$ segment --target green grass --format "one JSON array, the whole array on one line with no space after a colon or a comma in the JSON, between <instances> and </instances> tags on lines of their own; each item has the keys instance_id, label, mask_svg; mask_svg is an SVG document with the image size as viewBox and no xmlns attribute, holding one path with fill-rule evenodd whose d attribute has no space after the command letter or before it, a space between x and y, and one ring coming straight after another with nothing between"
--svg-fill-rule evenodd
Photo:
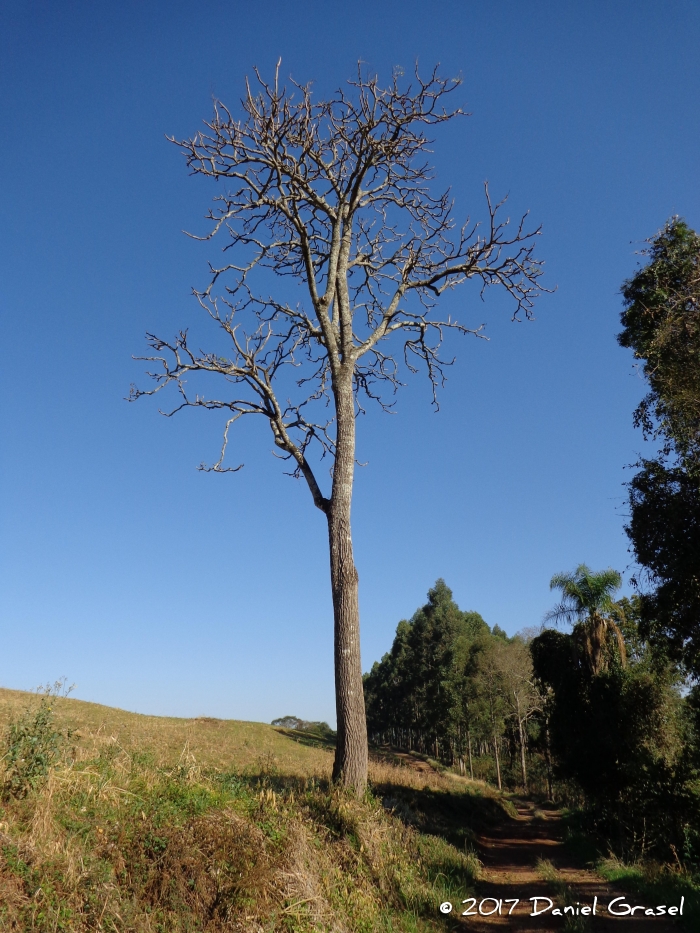
<instances>
[{"instance_id":1,"label":"green grass","mask_svg":"<svg viewBox=\"0 0 700 933\"><path fill-rule=\"evenodd\" d=\"M616 885L624 891L637 896L640 902L653 906L661 904L672 905L680 903L681 895L685 897L684 915L680 924L685 928L694 931L700 929L700 877L690 871L679 866L662 865L652 861L627 864L621 860L601 854L601 842L585 831L581 812L573 810L564 814L566 848L580 861L588 865L605 880Z\"/></svg>"},{"instance_id":2,"label":"green grass","mask_svg":"<svg viewBox=\"0 0 700 933\"><path fill-rule=\"evenodd\" d=\"M679 905L682 895L685 899L683 923L687 929L695 931L700 929L700 878L682 870L675 870L670 867L651 863L628 865L614 859L598 859L595 867L599 874L606 880L637 896L641 902L653 906L662 904L667 905Z\"/></svg>"},{"instance_id":3,"label":"green grass","mask_svg":"<svg viewBox=\"0 0 700 933\"><path fill-rule=\"evenodd\" d=\"M491 819L498 800L482 788L448 776L422 774L378 760L373 761L371 790L363 801L351 799L329 785L332 757L327 747L261 724L147 717L64 698L53 704L57 730L75 730L63 755L43 781L20 797L7 792L0 803L0 929L26 933L94 933L182 933L347 931L351 933L421 933L450 929L450 921L437 910L443 900L459 901L471 894L479 863L467 848L468 832L445 838L442 833L452 818ZM0 690L0 728L6 733L7 723L32 701L26 694ZM386 800L389 791L415 806L403 812Z\"/></svg>"}]
</instances>

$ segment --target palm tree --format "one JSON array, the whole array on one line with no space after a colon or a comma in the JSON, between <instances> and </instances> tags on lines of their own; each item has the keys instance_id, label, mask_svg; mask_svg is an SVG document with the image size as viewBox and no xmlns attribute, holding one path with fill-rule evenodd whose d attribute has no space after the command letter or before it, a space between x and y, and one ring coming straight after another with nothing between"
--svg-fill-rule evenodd
<instances>
[{"instance_id":1,"label":"palm tree","mask_svg":"<svg viewBox=\"0 0 700 933\"><path fill-rule=\"evenodd\" d=\"M559 589L562 593L561 602L545 616L545 621L574 623L572 635L582 652L591 673L595 676L608 665L606 647L613 642L617 643L621 664L626 665L626 652L623 636L614 618L620 611L612 596L620 588L622 581L620 574L612 568L594 573L586 564L580 564L573 573L562 572L554 575L550 582L550 589Z\"/></svg>"}]
</instances>

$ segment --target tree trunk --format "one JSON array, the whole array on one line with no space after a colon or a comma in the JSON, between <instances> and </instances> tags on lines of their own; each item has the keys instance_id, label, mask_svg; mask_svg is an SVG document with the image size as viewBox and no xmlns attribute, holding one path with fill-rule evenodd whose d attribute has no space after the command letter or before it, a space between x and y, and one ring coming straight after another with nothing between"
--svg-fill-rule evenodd
<instances>
[{"instance_id":1,"label":"tree trunk","mask_svg":"<svg viewBox=\"0 0 700 933\"><path fill-rule=\"evenodd\" d=\"M524 793L527 794L528 790L526 766L525 741L523 723L520 719L518 720L520 748L521 770L523 789Z\"/></svg>"},{"instance_id":2,"label":"tree trunk","mask_svg":"<svg viewBox=\"0 0 700 933\"><path fill-rule=\"evenodd\" d=\"M550 737L549 733L548 716L545 719L545 755L547 775L548 792L549 800L553 800L552 762L551 758Z\"/></svg>"},{"instance_id":3,"label":"tree trunk","mask_svg":"<svg viewBox=\"0 0 700 933\"><path fill-rule=\"evenodd\" d=\"M468 759L469 763L470 779L474 780L472 753L471 734L468 730Z\"/></svg>"},{"instance_id":4,"label":"tree trunk","mask_svg":"<svg viewBox=\"0 0 700 933\"><path fill-rule=\"evenodd\" d=\"M494 745L495 763L496 767L497 781L498 790L502 790L502 785L500 765L498 746L498 739L495 730L493 736Z\"/></svg>"},{"instance_id":5,"label":"tree trunk","mask_svg":"<svg viewBox=\"0 0 700 933\"><path fill-rule=\"evenodd\" d=\"M368 751L360 650L358 576L354 563L350 520L355 458L355 415L351 381L347 379L347 385L336 386L337 437L332 493L327 513L329 536L331 581L334 615L334 637L337 740L332 780L362 796L367 785Z\"/></svg>"}]
</instances>

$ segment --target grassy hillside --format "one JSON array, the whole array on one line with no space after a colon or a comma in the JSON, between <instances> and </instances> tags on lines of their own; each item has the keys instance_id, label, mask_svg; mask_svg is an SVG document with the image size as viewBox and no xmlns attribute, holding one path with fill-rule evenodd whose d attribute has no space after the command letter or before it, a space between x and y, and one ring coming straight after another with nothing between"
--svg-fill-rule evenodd
<instances>
[{"instance_id":1,"label":"grassy hillside","mask_svg":"<svg viewBox=\"0 0 700 933\"><path fill-rule=\"evenodd\" d=\"M263 724L205 719L188 720L143 716L70 699L57 699L50 709L58 731L73 730L50 774L26 794L5 792L0 806L0 931L134 931L172 933L199 931L415 931L447 929L438 907L441 901L467 898L479 865L469 851L470 827L493 818L501 799L481 785L375 758L371 767L371 793L359 803L328 787L333 751L314 738L285 733ZM0 727L6 736L8 723L39 700L31 695L0 689Z\"/></svg>"},{"instance_id":2,"label":"grassy hillside","mask_svg":"<svg viewBox=\"0 0 700 933\"><path fill-rule=\"evenodd\" d=\"M56 719L63 728L75 730L73 741L80 757L111 745L129 754L147 751L163 762L176 762L181 757L196 760L201 767L219 769L235 768L239 770L263 767L265 762L274 760L277 768L291 775L330 775L333 754L319 741L300 744L283 732L263 723L222 720L205 717L185 719L141 715L70 698L59 698L55 702ZM32 698L31 694L0 688L0 728L4 728L10 717L23 709Z\"/></svg>"}]
</instances>

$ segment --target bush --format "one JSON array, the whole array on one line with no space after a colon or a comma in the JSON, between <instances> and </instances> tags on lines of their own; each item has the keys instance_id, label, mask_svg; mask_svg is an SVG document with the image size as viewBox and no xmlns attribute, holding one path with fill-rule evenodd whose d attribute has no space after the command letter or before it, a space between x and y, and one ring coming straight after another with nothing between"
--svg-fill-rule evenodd
<instances>
[{"instance_id":1,"label":"bush","mask_svg":"<svg viewBox=\"0 0 700 933\"><path fill-rule=\"evenodd\" d=\"M5 772L2 787L3 797L23 797L47 776L51 768L59 758L64 747L71 734L70 729L64 732L57 728L54 719L54 705L63 688L64 681L59 681L52 687L47 687L40 699L39 704L30 706L18 717L10 721L4 740L4 753L1 758L5 765Z\"/></svg>"}]
</instances>

